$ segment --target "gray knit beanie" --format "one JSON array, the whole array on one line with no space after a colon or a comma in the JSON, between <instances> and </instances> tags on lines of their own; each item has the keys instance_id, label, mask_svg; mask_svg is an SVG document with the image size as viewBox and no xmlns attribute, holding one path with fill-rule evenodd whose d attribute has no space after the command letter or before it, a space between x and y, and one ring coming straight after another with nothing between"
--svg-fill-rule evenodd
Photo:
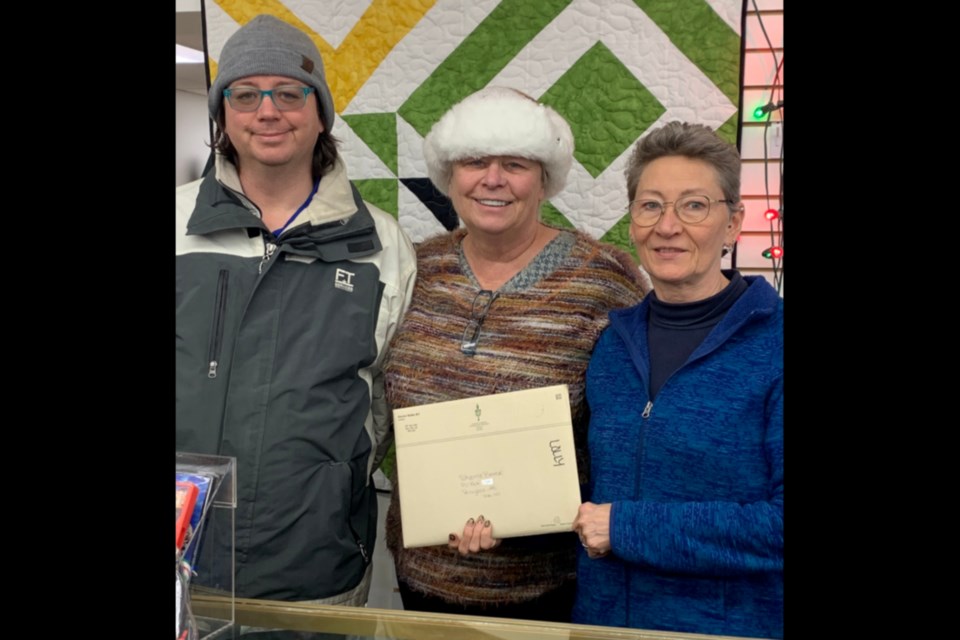
<instances>
[{"instance_id":1,"label":"gray knit beanie","mask_svg":"<svg viewBox=\"0 0 960 640\"><path fill-rule=\"evenodd\" d=\"M304 32L270 15L259 15L243 26L231 36L223 46L218 64L218 72L208 94L209 115L215 120L223 99L223 90L236 80L255 75L275 75L293 78L315 88L325 128L328 132L332 130L335 114L332 97L325 79L323 62L317 47Z\"/></svg>"}]
</instances>

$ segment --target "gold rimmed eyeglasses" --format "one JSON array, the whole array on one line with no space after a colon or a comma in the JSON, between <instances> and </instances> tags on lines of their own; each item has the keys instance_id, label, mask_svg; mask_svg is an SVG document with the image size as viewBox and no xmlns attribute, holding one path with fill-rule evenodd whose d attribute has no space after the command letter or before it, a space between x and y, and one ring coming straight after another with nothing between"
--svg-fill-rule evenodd
<instances>
[{"instance_id":1,"label":"gold rimmed eyeglasses","mask_svg":"<svg viewBox=\"0 0 960 640\"><path fill-rule=\"evenodd\" d=\"M680 221L687 224L697 224L706 219L709 214L711 203L732 203L729 199L711 200L708 196L700 195L691 195L672 201L665 202L652 198L638 199L631 202L628 210L634 223L642 227L654 226L665 212L668 205L672 205Z\"/></svg>"}]
</instances>

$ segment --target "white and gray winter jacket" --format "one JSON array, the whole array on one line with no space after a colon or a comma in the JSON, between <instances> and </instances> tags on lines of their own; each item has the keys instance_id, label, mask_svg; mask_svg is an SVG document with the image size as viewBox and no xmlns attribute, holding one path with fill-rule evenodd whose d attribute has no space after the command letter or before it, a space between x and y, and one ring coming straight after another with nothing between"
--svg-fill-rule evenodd
<instances>
[{"instance_id":1,"label":"white and gray winter jacket","mask_svg":"<svg viewBox=\"0 0 960 640\"><path fill-rule=\"evenodd\" d=\"M243 195L234 165L218 154L216 166L205 178L177 188L176 283L176 450L237 457L237 508L235 512L236 596L294 601L322 598L345 592L358 584L373 554L377 513L371 474L389 443L390 425L380 369L386 347L408 305L417 270L414 248L393 217L362 201L341 160L321 179L316 195L291 226L277 238L261 222L258 209ZM224 532L205 531L203 540L197 582L224 585L226 567L214 559L226 546Z\"/></svg>"}]
</instances>

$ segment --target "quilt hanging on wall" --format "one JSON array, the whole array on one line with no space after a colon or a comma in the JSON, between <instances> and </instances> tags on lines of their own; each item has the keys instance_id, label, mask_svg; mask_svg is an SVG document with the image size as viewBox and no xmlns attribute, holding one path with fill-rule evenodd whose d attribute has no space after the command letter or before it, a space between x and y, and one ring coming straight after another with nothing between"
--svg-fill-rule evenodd
<instances>
[{"instance_id":1,"label":"quilt hanging on wall","mask_svg":"<svg viewBox=\"0 0 960 640\"><path fill-rule=\"evenodd\" d=\"M333 128L350 176L366 200L396 216L414 243L458 225L448 201L430 185L422 152L422 139L447 109L466 96L488 85L513 87L556 109L569 123L575 137L575 158L565 190L541 206L542 218L555 224L579 228L596 238L627 248L628 221L624 170L632 145L650 128L675 119L708 124L733 143L738 139L743 0L325 0L203 0L205 39L209 77L215 77L222 45L238 28L260 13L270 13L308 33L320 49L338 117Z\"/></svg>"}]
</instances>

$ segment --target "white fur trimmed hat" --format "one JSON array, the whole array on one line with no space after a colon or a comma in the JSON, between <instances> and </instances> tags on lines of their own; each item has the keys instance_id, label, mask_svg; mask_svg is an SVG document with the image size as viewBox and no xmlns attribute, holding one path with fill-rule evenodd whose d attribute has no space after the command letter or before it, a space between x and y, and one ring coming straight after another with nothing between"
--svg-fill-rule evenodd
<instances>
[{"instance_id":1,"label":"white fur trimmed hat","mask_svg":"<svg viewBox=\"0 0 960 640\"><path fill-rule=\"evenodd\" d=\"M572 132L567 122L553 109L536 101L513 89L504 87L487 87L465 98L450 109L432 128L424 140L424 154L430 179L438 190L447 195L452 172L452 163L459 160L490 156L517 156L541 162L546 174L544 188L546 198L551 198L563 189L573 160L574 141Z\"/></svg>"}]
</instances>

